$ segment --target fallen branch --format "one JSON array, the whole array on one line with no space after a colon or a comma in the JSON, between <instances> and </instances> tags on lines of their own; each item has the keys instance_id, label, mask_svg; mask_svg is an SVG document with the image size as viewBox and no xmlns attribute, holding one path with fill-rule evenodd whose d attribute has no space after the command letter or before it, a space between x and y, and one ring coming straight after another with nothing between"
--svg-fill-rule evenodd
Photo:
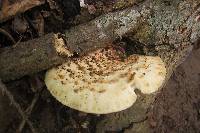
<instances>
[{"instance_id":1,"label":"fallen branch","mask_svg":"<svg viewBox=\"0 0 200 133\"><path fill-rule=\"evenodd\" d=\"M170 71L175 68L184 57L184 56L188 54L191 49L192 44L198 40L199 34L200 24L197 19L198 17L198 12L199 8L194 6L196 3L192 3L184 4L184 1L182 4L178 5L172 2L172 6L180 6L182 12L177 12L175 8L167 7L161 3L157 3L151 0L147 0L143 5L137 6L120 11L109 13L101 16L85 24L82 24L71 28L64 33L65 37L54 34L48 34L40 38L25 42L19 43L16 47L12 47L0 49L0 77L4 81L12 80L44 70L60 64L70 57L75 52L83 54L98 48L107 46L114 40L121 37L125 34L129 33L133 33L132 37L142 43L147 45L153 45L166 63ZM174 23L167 23L172 21ZM171 14L167 13L171 11ZM183 26L183 20L185 21ZM150 13L154 12L154 14Z\"/></svg>"},{"instance_id":2,"label":"fallen branch","mask_svg":"<svg viewBox=\"0 0 200 133\"><path fill-rule=\"evenodd\" d=\"M45 0L17 0L15 3L11 4L10 4L9 0L3 0L2 3L2 7L0 11L0 23L5 21L11 18L16 15L24 12L36 6L37 6L41 5L45 3Z\"/></svg>"},{"instance_id":3,"label":"fallen branch","mask_svg":"<svg viewBox=\"0 0 200 133\"><path fill-rule=\"evenodd\" d=\"M0 77L4 81L13 80L21 77L25 75L36 73L42 70L45 70L59 64L63 62L75 52L83 54L98 48L103 47L107 45L117 38L130 31L137 27L141 22L137 21L140 17L140 13L133 9L127 9L120 12L110 13L102 16L86 24L74 27L69 30L65 32L65 37L61 37L57 34L48 34L40 38L25 42L19 43L17 46L0 49ZM121 21L122 17L125 21Z\"/></svg>"},{"instance_id":4,"label":"fallen branch","mask_svg":"<svg viewBox=\"0 0 200 133\"><path fill-rule=\"evenodd\" d=\"M32 74L41 70L44 70L55 65L57 65L63 62L64 57L69 56L69 51L65 48L63 40L58 38L59 37L55 34L48 34L42 38L36 39L27 42L21 43L20 43L14 47L9 47L1 49L0 50L0 74L3 81L19 78L23 76L28 74Z\"/></svg>"},{"instance_id":5,"label":"fallen branch","mask_svg":"<svg viewBox=\"0 0 200 133\"><path fill-rule=\"evenodd\" d=\"M13 96L9 90L7 88L2 82L0 78L0 88L3 94L5 94L9 99L12 105L13 103L14 106L17 110L23 119L26 121L30 128L33 133L36 133L36 131L33 126L32 123L27 117L23 111L20 106L15 100Z\"/></svg>"}]
</instances>

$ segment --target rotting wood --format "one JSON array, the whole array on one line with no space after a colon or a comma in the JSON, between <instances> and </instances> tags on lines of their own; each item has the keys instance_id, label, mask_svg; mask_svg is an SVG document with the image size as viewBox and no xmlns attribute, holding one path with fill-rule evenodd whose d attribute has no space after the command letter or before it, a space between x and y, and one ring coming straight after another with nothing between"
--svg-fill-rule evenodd
<instances>
[{"instance_id":1,"label":"rotting wood","mask_svg":"<svg viewBox=\"0 0 200 133\"><path fill-rule=\"evenodd\" d=\"M1 49L0 50L0 74L3 81L19 78L23 76L28 74L32 74L39 71L47 69L52 66L57 65L63 62L64 58L70 56L70 53L67 48L66 50L64 44L63 39L59 39L57 34L48 34L41 38L30 40L32 41L24 42L20 43L14 47L8 47Z\"/></svg>"},{"instance_id":2,"label":"rotting wood","mask_svg":"<svg viewBox=\"0 0 200 133\"><path fill-rule=\"evenodd\" d=\"M57 45L61 45L70 49L70 51L79 53L83 54L98 48L103 47L107 45L117 38L119 38L130 31L134 33L133 37L143 43L147 45L155 44L153 45L158 49L158 54L170 65L176 63L181 57L185 55L184 49L186 49L192 45L197 40L199 35L198 30L200 25L195 19L198 14L192 10L182 10L183 13L179 13L178 15L181 19L172 18L171 15L166 21L167 14L162 14L166 17L162 17L158 14L154 13L155 16L151 15L152 10L162 10L160 9L155 9L161 5L153 7L149 7L151 2L152 1L148 1L143 5L125 9L121 11L114 12L103 15L85 24L83 24L73 27L65 32L64 41L62 38L58 38L58 35L54 34L49 34L37 39L32 40L25 42L20 43L15 47L11 47L0 49L0 77L4 81L13 80L21 77L25 75L36 73L62 63L64 60L63 56L57 50ZM184 19L186 19L185 26L186 24L187 28L184 32L180 33L177 31L181 28L185 28L182 25ZM169 25L169 28L163 29L158 27L164 27L163 24ZM167 20L173 19L174 23L172 24L168 24ZM180 56L174 56L181 53L182 52L184 53ZM192 16L188 18L188 14L193 14ZM160 4L155 2L154 2L154 4ZM167 35L169 37L165 39ZM65 56L64 54L65 58L70 55ZM175 63L171 63L172 60ZM172 66L168 68L174 68Z\"/></svg>"},{"instance_id":3,"label":"rotting wood","mask_svg":"<svg viewBox=\"0 0 200 133\"><path fill-rule=\"evenodd\" d=\"M2 6L0 12L0 23L5 21L11 18L16 15L24 12L36 6L37 6L41 5L45 3L45 0L17 0L13 3L9 2L9 0L3 0L2 2Z\"/></svg>"},{"instance_id":4,"label":"rotting wood","mask_svg":"<svg viewBox=\"0 0 200 133\"><path fill-rule=\"evenodd\" d=\"M101 16L85 24L79 25L70 29L65 32L65 42L61 39L62 45L66 43L70 50L75 51L78 53L85 53L96 48L105 46L117 38L122 36L130 31L134 33L133 37L145 44L148 45L153 43L157 49L160 56L162 56L167 63L170 64L170 60L179 60L180 56L174 56L178 53L181 53L184 49L188 47L197 40L199 35L198 30L200 26L199 22L195 19L198 17L198 7L194 12L195 3L192 4L188 2L192 7L187 10L182 10L182 12L173 16L177 17L177 15L180 19L173 18L171 15L167 17L168 14L163 14L163 18L156 10L161 10L159 3L147 1L144 5L130 8L120 11L109 13ZM4 48L0 50L0 76L4 81L19 78L25 75L35 73L39 71L47 69L55 65L57 65L63 62L63 57L59 55L56 50L55 43L58 37L57 35L52 34L48 34L43 37L26 42L20 43L16 47ZM167 20L175 22L169 25ZM158 6L150 7L152 3L156 5ZM150 14L155 10L156 12L152 15ZM166 7L166 11L169 9L169 11L172 10ZM170 27L163 26L164 24ZM173 59L172 57L177 58L178 59ZM182 24L184 21L185 25Z\"/></svg>"},{"instance_id":5,"label":"rotting wood","mask_svg":"<svg viewBox=\"0 0 200 133\"><path fill-rule=\"evenodd\" d=\"M134 8L128 8L121 11L113 12L103 15L85 24L83 24L73 27L65 32L65 40L71 50L75 51L78 53L84 53L89 51L95 47L102 47L110 43L118 38L120 38L125 34L134 31L141 25L142 21L141 22L141 17L145 17L146 14L142 14L137 10L133 7Z\"/></svg>"},{"instance_id":6,"label":"rotting wood","mask_svg":"<svg viewBox=\"0 0 200 133\"><path fill-rule=\"evenodd\" d=\"M102 16L86 24L81 25L74 27L69 30L65 31L65 37L61 37L57 34L48 34L40 38L31 40L26 42L19 43L17 46L0 49L0 77L4 81L13 80L21 77L27 75L39 72L60 64L68 57L73 53L76 52L80 54L83 54L98 48L103 47L110 44L114 40L119 37L128 32L131 31L140 24L138 20L140 17L140 13L133 9L127 9L122 11L108 14ZM127 21L122 21L124 19Z\"/></svg>"}]
</instances>

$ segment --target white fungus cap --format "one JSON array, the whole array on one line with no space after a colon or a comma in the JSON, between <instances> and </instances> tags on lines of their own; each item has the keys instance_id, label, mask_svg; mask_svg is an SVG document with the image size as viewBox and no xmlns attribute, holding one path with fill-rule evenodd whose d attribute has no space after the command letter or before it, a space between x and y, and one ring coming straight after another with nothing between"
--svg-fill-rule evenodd
<instances>
[{"instance_id":1,"label":"white fungus cap","mask_svg":"<svg viewBox=\"0 0 200 133\"><path fill-rule=\"evenodd\" d=\"M164 64L160 57L147 56L137 55L132 55L123 60L120 56L119 51L111 47L98 50L85 56L75 59L70 60L58 67L51 69L46 73L45 82L50 93L59 101L63 104L77 110L82 111L87 113L104 114L120 111L128 108L133 105L137 98L137 96L133 90L138 89L143 93L148 94L152 93L158 90L161 86L165 78L166 74L166 69Z\"/></svg>"}]
</instances>

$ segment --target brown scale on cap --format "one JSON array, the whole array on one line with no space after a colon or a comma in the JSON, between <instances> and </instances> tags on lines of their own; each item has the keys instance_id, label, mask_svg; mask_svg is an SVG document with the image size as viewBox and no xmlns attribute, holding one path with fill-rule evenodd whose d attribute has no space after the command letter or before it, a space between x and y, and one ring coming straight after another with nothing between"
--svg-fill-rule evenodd
<instances>
[{"instance_id":1,"label":"brown scale on cap","mask_svg":"<svg viewBox=\"0 0 200 133\"><path fill-rule=\"evenodd\" d=\"M58 76L60 79L64 79L64 76L60 74L58 74Z\"/></svg>"},{"instance_id":2,"label":"brown scale on cap","mask_svg":"<svg viewBox=\"0 0 200 133\"><path fill-rule=\"evenodd\" d=\"M128 73L128 83L134 80L135 72L131 73Z\"/></svg>"},{"instance_id":3,"label":"brown scale on cap","mask_svg":"<svg viewBox=\"0 0 200 133\"><path fill-rule=\"evenodd\" d=\"M67 84L63 81L60 82L64 85Z\"/></svg>"}]
</instances>

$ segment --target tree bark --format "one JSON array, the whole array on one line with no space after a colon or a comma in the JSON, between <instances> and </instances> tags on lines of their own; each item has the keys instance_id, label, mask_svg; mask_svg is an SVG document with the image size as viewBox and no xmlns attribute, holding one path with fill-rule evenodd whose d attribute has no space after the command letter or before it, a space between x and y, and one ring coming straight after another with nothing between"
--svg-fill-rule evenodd
<instances>
[{"instance_id":1,"label":"tree bark","mask_svg":"<svg viewBox=\"0 0 200 133\"><path fill-rule=\"evenodd\" d=\"M104 47L111 44L113 40L134 29L139 24L136 20L140 17L139 13L131 9L127 9L120 12L110 13L102 16L86 24L80 25L73 28L65 32L64 38L62 34L60 39L57 34L48 34L43 37L29 41L20 43L15 47L11 47L0 49L0 77L3 81L7 81L17 79L23 76L39 72L40 71L48 69L56 65L58 65L65 61L71 54L75 52L80 54L80 55L96 49L102 47ZM120 22L121 17L122 18L126 19L126 22ZM59 52L61 46L63 54Z\"/></svg>"},{"instance_id":2,"label":"tree bark","mask_svg":"<svg viewBox=\"0 0 200 133\"><path fill-rule=\"evenodd\" d=\"M58 38L58 35L54 34L48 34L44 36L44 37L36 39L31 40L31 41L19 43L17 46L0 49L0 76L4 82L5 81L17 79L25 75L33 74L33 73L41 71L62 63L64 61L64 57L69 57L70 53L67 48L65 48L63 39L62 38Z\"/></svg>"}]
</instances>

